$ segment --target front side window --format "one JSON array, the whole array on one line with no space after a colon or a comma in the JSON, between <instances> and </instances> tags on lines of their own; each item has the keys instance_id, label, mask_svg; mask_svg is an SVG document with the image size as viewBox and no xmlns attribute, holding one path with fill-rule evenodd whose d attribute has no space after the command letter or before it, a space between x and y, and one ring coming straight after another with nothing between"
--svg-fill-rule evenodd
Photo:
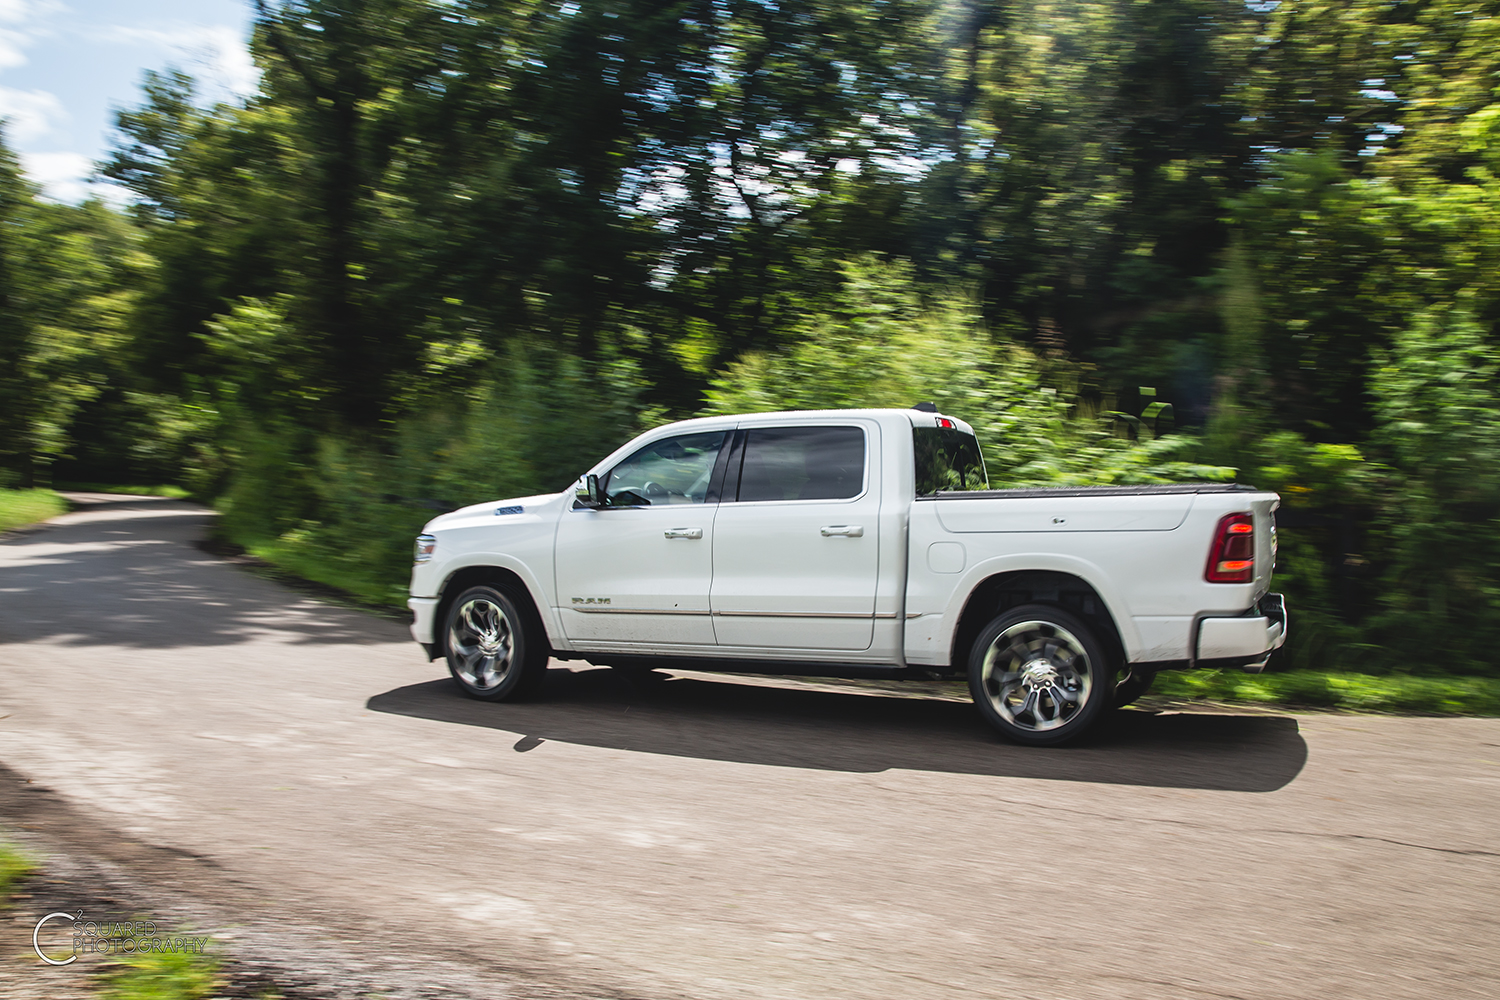
<instances>
[{"instance_id":1,"label":"front side window","mask_svg":"<svg viewBox=\"0 0 1500 1000\"><path fill-rule=\"evenodd\" d=\"M914 427L913 434L917 496L928 496L942 491L988 490L987 474L975 436L956 429L931 427Z\"/></svg>"},{"instance_id":2,"label":"front side window","mask_svg":"<svg viewBox=\"0 0 1500 1000\"><path fill-rule=\"evenodd\" d=\"M604 477L603 488L610 506L693 504L705 502L716 459L727 433L719 431L670 437L645 446L624 460Z\"/></svg>"},{"instance_id":3,"label":"front side window","mask_svg":"<svg viewBox=\"0 0 1500 1000\"><path fill-rule=\"evenodd\" d=\"M747 431L737 499L742 502L773 500L817 500L854 498L863 491L865 460L865 433L858 427L798 427L794 428L754 428Z\"/></svg>"}]
</instances>

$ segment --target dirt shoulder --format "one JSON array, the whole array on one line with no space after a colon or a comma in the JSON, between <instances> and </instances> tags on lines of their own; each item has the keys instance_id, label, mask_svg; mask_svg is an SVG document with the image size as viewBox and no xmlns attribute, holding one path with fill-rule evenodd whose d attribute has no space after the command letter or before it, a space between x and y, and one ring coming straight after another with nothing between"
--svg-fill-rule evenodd
<instances>
[{"instance_id":1,"label":"dirt shoulder","mask_svg":"<svg viewBox=\"0 0 1500 1000\"><path fill-rule=\"evenodd\" d=\"M145 842L118 832L106 819L70 803L55 792L0 763L0 838L20 846L39 866L0 903L0 998L7 1000L84 1000L100 996L99 976L112 959L82 950L76 963L51 966L39 959L32 940L39 920L48 914L70 914L99 925L150 921L153 935L173 940L209 938L206 949L220 967L214 997L295 1000L344 1000L348 998L525 998L608 997L612 993L529 982L513 971L477 966L460 953L409 954L380 941L379 930L357 916L320 909L314 900L297 907L270 906L266 889L233 873L211 858ZM45 925L39 941L50 958L66 959L70 946L64 920Z\"/></svg>"}]
</instances>

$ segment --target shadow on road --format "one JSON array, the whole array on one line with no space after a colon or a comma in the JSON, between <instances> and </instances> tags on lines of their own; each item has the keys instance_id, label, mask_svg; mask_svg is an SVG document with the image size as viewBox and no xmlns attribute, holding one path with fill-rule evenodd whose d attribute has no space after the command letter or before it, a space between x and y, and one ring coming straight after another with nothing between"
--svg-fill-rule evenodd
<instances>
[{"instance_id":1,"label":"shadow on road","mask_svg":"<svg viewBox=\"0 0 1500 1000\"><path fill-rule=\"evenodd\" d=\"M80 504L75 514L31 532L0 539L0 644L48 641L70 646L116 645L148 649L232 645L274 633L298 644L365 645L409 640L404 625L315 602L200 551L195 545L207 530L214 513L189 503L145 497L105 498Z\"/></svg>"},{"instance_id":2,"label":"shadow on road","mask_svg":"<svg viewBox=\"0 0 1500 1000\"><path fill-rule=\"evenodd\" d=\"M525 734L514 748L523 753L548 740L600 747L722 761L854 772L900 769L1165 787L1261 792L1277 790L1295 778L1307 760L1307 747L1293 718L1255 715L1157 714L1141 711L1118 711L1085 743L1058 749L1029 749L1006 743L984 725L970 704L949 701L754 685L723 679L676 678L655 682L630 681L608 669L552 670L542 699L526 703L484 703L463 697L447 678L403 687L370 698L366 706L373 711Z\"/></svg>"}]
</instances>

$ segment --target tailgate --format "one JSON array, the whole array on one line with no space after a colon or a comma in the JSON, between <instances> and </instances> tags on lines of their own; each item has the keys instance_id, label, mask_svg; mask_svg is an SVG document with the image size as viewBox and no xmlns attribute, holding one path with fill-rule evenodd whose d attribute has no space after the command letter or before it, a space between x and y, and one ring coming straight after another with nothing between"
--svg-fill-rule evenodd
<instances>
[{"instance_id":1,"label":"tailgate","mask_svg":"<svg viewBox=\"0 0 1500 1000\"><path fill-rule=\"evenodd\" d=\"M1259 595L1268 593L1274 569L1277 547L1275 512L1280 504L1280 499L1273 494L1252 501L1251 507L1254 520L1256 544L1255 561L1254 594Z\"/></svg>"}]
</instances>

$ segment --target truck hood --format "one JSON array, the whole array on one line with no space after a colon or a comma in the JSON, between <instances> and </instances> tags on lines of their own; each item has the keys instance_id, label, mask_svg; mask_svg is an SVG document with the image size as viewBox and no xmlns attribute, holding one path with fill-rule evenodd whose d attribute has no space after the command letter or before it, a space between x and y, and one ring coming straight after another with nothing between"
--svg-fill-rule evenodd
<instances>
[{"instance_id":1,"label":"truck hood","mask_svg":"<svg viewBox=\"0 0 1500 1000\"><path fill-rule=\"evenodd\" d=\"M535 514L558 505L569 495L569 490L563 492L489 501L464 507L439 516L429 521L424 528L424 533L446 528L471 525L477 522L492 524L501 519Z\"/></svg>"}]
</instances>

